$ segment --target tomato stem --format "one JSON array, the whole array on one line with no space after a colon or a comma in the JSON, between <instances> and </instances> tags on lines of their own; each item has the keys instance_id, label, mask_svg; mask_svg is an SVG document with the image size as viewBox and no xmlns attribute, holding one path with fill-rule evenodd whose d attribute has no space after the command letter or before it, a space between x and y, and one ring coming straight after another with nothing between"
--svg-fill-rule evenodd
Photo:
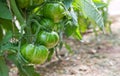
<instances>
[{"instance_id":1,"label":"tomato stem","mask_svg":"<svg viewBox=\"0 0 120 76\"><path fill-rule=\"evenodd\" d=\"M10 2L11 8L16 17L19 22L21 26L20 34L21 32L20 36L21 35L19 39L20 40L19 43L18 48L19 48L18 52L20 52L21 42L21 40L23 36L23 31L26 26L26 21L19 10L16 4L16 1L14 0L10 0Z\"/></svg>"},{"instance_id":2,"label":"tomato stem","mask_svg":"<svg viewBox=\"0 0 120 76\"><path fill-rule=\"evenodd\" d=\"M22 25L26 22L25 21L17 6L15 0L10 0L10 4L13 11L13 12L17 18L21 25Z\"/></svg>"},{"instance_id":3,"label":"tomato stem","mask_svg":"<svg viewBox=\"0 0 120 76\"><path fill-rule=\"evenodd\" d=\"M37 20L33 19L30 21L33 22L37 24L38 28L35 34L35 38L34 38L33 42L36 42L37 35L39 32L41 27L42 27Z\"/></svg>"}]
</instances>

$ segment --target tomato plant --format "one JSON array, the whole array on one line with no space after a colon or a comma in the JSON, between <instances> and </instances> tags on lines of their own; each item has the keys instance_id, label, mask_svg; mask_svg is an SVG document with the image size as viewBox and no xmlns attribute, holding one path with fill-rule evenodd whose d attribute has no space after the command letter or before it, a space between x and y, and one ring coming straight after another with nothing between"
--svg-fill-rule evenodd
<instances>
[{"instance_id":1,"label":"tomato plant","mask_svg":"<svg viewBox=\"0 0 120 76\"><path fill-rule=\"evenodd\" d=\"M40 74L35 71L34 65L37 64L41 64L45 63L46 60L49 61L51 60L53 55L56 50L61 50L62 46L64 46L69 50L71 51L69 44L64 41L64 37L66 38L71 37L80 41L85 32L90 29L93 29L96 34L96 29L99 29L99 31L104 30L104 28L107 28L110 23L108 17L107 8L108 10L108 4L107 4L101 0L0 0L0 11L0 76L9 76L9 70L8 66L12 64L6 64L8 60L9 61L12 62L18 68L20 76L40 76ZM110 32L110 27L109 30Z\"/></svg>"}]
</instances>

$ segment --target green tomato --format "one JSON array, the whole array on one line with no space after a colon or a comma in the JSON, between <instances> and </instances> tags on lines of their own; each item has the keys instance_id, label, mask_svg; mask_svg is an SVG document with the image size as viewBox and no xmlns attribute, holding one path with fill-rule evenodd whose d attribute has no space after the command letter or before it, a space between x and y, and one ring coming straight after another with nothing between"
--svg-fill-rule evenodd
<instances>
[{"instance_id":1,"label":"green tomato","mask_svg":"<svg viewBox=\"0 0 120 76\"><path fill-rule=\"evenodd\" d=\"M64 16L65 9L64 8L60 3L46 3L43 7L43 11L42 9L43 15L44 17L52 19L55 23L61 22L60 21Z\"/></svg>"},{"instance_id":2,"label":"green tomato","mask_svg":"<svg viewBox=\"0 0 120 76\"><path fill-rule=\"evenodd\" d=\"M43 3L45 1L43 0L17 0L17 3L20 8L26 8L33 5L38 5Z\"/></svg>"},{"instance_id":3,"label":"green tomato","mask_svg":"<svg viewBox=\"0 0 120 76\"><path fill-rule=\"evenodd\" d=\"M22 47L20 52L22 57L27 61L30 63L35 64L40 64L44 63L47 59L49 53L47 48L46 47L42 45L38 46L36 46L32 44L29 44L25 45Z\"/></svg>"},{"instance_id":4,"label":"green tomato","mask_svg":"<svg viewBox=\"0 0 120 76\"><path fill-rule=\"evenodd\" d=\"M39 33L37 38L37 42L41 44L46 46L48 49L49 47L49 49L54 47L58 44L59 40L59 35L55 32L54 31L50 32L43 31Z\"/></svg>"},{"instance_id":5,"label":"green tomato","mask_svg":"<svg viewBox=\"0 0 120 76\"><path fill-rule=\"evenodd\" d=\"M16 0L19 7L22 8L26 8L30 6L30 0Z\"/></svg>"},{"instance_id":6,"label":"green tomato","mask_svg":"<svg viewBox=\"0 0 120 76\"><path fill-rule=\"evenodd\" d=\"M43 0L33 0L34 5L39 5L43 3L45 1Z\"/></svg>"}]
</instances>

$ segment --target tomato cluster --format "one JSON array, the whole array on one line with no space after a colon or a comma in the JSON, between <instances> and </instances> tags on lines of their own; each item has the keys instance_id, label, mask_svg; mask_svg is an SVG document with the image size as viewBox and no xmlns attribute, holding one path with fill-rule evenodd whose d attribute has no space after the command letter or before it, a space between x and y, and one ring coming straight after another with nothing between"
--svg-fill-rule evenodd
<instances>
[{"instance_id":1,"label":"tomato cluster","mask_svg":"<svg viewBox=\"0 0 120 76\"><path fill-rule=\"evenodd\" d=\"M40 64L44 63L47 59L48 56L50 52L49 50L55 48L58 44L60 40L59 35L58 29L59 27L58 25L61 23L65 16L65 9L63 5L61 3L57 2L44 2L44 0L16 0L17 3L19 8L22 9L28 9L32 7L37 6L31 11L29 11L28 16L29 17L31 18L26 21L30 21L32 22L26 22L29 24L25 30L25 33L27 29L27 31L32 31L31 35L32 35L34 36L30 38L31 41L31 38L33 42L32 43L28 42L29 43L22 43L26 45L22 45L21 47L20 54L21 58L19 59L22 59L30 63L35 64ZM33 12L35 9L35 12L37 8L37 13ZM28 30L27 28L31 29L32 30ZM35 21L32 21L33 19ZM42 7L41 5L42 3ZM33 14L30 14L31 13Z\"/></svg>"}]
</instances>

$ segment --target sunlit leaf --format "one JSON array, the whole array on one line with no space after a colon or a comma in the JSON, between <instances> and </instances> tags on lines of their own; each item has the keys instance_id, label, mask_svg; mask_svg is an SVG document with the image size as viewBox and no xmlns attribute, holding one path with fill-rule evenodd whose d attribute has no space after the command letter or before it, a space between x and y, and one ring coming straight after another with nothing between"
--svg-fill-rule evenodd
<instances>
[{"instance_id":1,"label":"sunlit leaf","mask_svg":"<svg viewBox=\"0 0 120 76\"><path fill-rule=\"evenodd\" d=\"M82 34L81 36L79 28L77 28L73 35L76 39L81 40L82 38Z\"/></svg>"},{"instance_id":2,"label":"sunlit leaf","mask_svg":"<svg viewBox=\"0 0 120 76\"><path fill-rule=\"evenodd\" d=\"M94 3L93 4L92 0L75 0L74 4L75 2L79 9L82 9L81 13L82 12L84 16L84 17L88 18L93 24L94 26L95 24L98 25L102 30L104 27L104 23L103 18L101 14L98 10Z\"/></svg>"},{"instance_id":3,"label":"sunlit leaf","mask_svg":"<svg viewBox=\"0 0 120 76\"><path fill-rule=\"evenodd\" d=\"M71 5L73 0L63 0L63 2L66 8L69 9Z\"/></svg>"},{"instance_id":4,"label":"sunlit leaf","mask_svg":"<svg viewBox=\"0 0 120 76\"><path fill-rule=\"evenodd\" d=\"M95 4L97 8L103 8L107 6L107 4L102 1L93 0L93 1Z\"/></svg>"}]
</instances>

